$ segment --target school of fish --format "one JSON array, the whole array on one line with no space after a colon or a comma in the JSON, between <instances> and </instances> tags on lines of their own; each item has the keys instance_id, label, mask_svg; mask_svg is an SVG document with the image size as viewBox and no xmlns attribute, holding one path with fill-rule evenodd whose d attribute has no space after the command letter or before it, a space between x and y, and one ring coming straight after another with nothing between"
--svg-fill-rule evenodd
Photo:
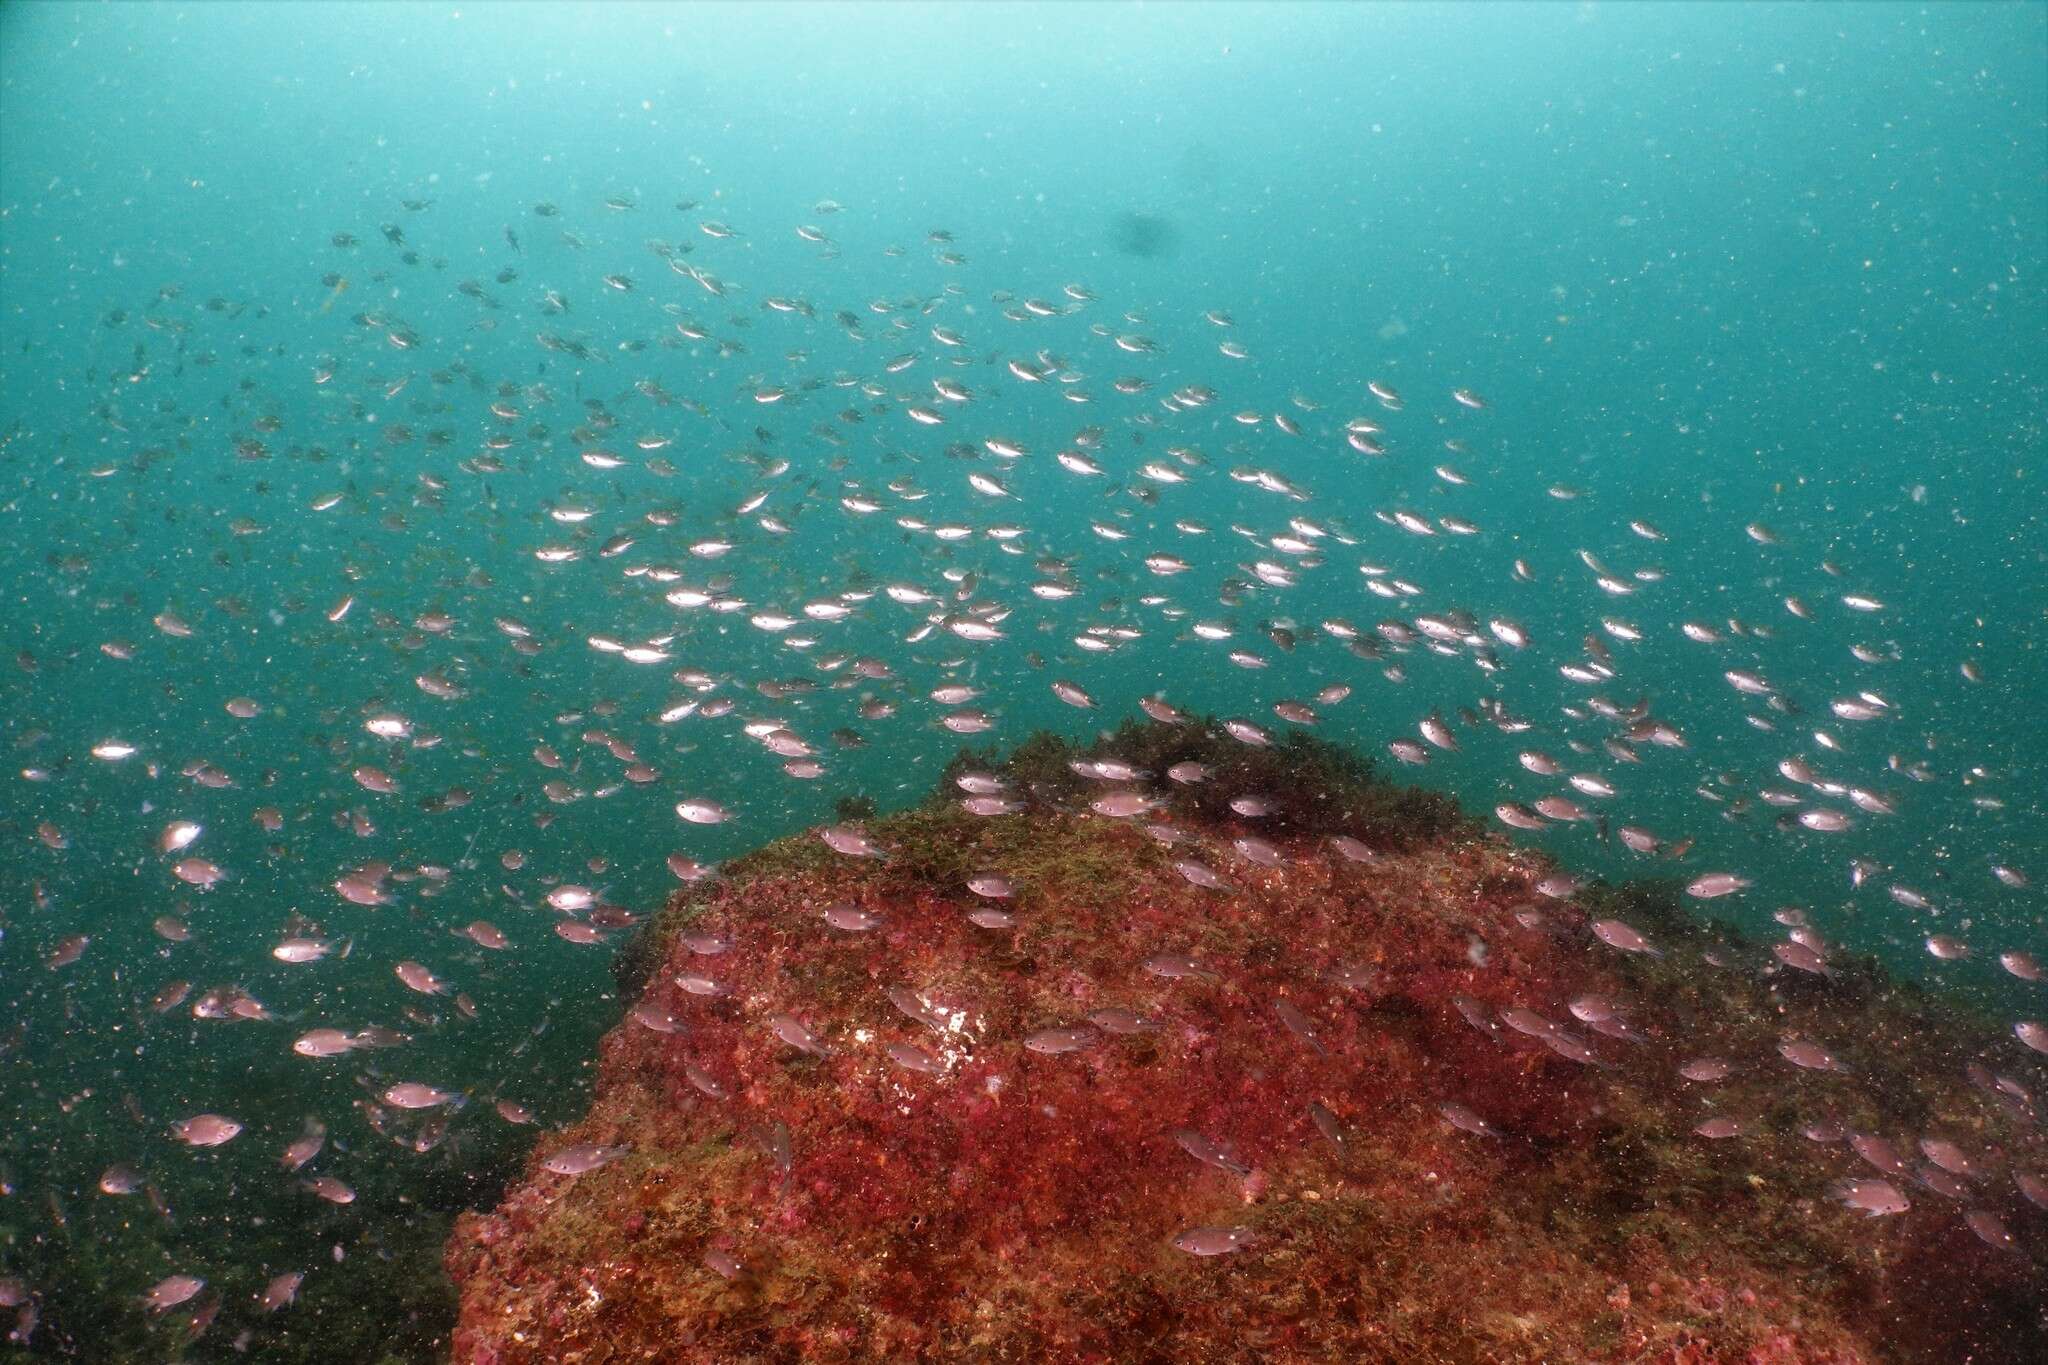
<instances>
[{"instance_id":1,"label":"school of fish","mask_svg":"<svg viewBox=\"0 0 2048 1365\"><path fill-rule=\"evenodd\" d=\"M1459 785L1508 832L1636 859L1715 906L1795 899L1741 856L1772 840L1948 962L1993 959L2018 991L2041 988L2040 945L1980 932L1965 903L2030 895L2026 850L1997 849L1953 881L1887 860L1885 827L1908 803L1981 805L1992 754L1922 758L1886 671L1939 668L1969 687L1981 662L1908 660L1887 639L1887 587L1828 559L1811 528L1652 524L1619 486L1554 484L1548 498L1608 508L1611 534L1554 564L1520 554L1511 523L1546 509L1487 501L1484 487L1512 458L1483 390L1519 382L1409 362L1401 375L1274 375L1222 304L1134 305L1076 278L992 280L1003 253L936 228L894 239L829 199L778 221L743 221L715 203L623 193L525 206L492 241L440 230L428 197L334 231L290 297L192 300L170 285L108 313L125 360L81 373L82 408L3 438L34 493L98 535L55 540L8 688L10 869L0 961L66 994L66 1018L175 1080L179 1107L151 1106L145 1147L109 1137L97 1198L146 1198L168 1219L193 1163L259 1145L270 1176L347 1215L349 1149L379 1139L424 1156L469 1124L532 1124L543 1094L490 1071L433 1075L406 1060L416 1038L492 1013L542 1018L490 965L616 948L639 916L612 901L607 827L669 829L666 876L715 878L719 855L811 825L840 857L886 857L856 823L810 818L886 752L910 796L960 743L1014 742L1073 708L1092 727L1136 711L1175 724L1227 693L1229 736L1262 747L1293 728L1371 735L1404 767L1479 755L1489 776ZM2014 1195L2048 1209L2048 1154L1996 1163L1935 1133L1812 1133L1846 1152L1833 1195L1875 1219L1936 1191L1985 1243L2015 1246L2000 1210ZM235 1073L191 1064L222 1029L250 1025L280 1058L337 1072L334 1104L284 1131L246 1123ZM2048 1006L2013 1014L1977 1069L1994 1102L2034 1115L2048 1070ZM1524 1009L1470 1019L1591 1064L1628 1028L1608 1001L1587 996L1564 1022ZM1823 976L1855 926L1785 903L1772 969ZM1155 773L1098 763L1097 817L1140 821L1202 765ZM137 1315L202 1306L218 1267L200 1259L132 1292ZM189 563L124 560L124 522L197 527ZM1014 1040L1051 1055L1147 1025L1135 1015ZM1257 1253L1246 1228L1191 1227L1172 1244L1198 1258ZM1784 1087L1841 1067L1826 1038L1786 1038ZM1693 659L1691 689L1652 696L1630 674L1645 655ZM535 855L542 831L595 807L580 863ZM1661 954L1641 926L1599 919L1586 953ZM999 776L969 774L958 800L978 817L1017 809ZM1014 888L994 874L972 881L977 925L1003 927ZM1692 581L1658 561L1709 535L1720 580ZM36 1333L37 1285L0 1274L18 1342ZM369 959L383 998L325 994L321 976ZM758 1021L800 1053L836 1048L795 1013ZM1197 1162L1241 1170L1224 1133L1172 1135ZM1696 833L1636 815L1690 794L1711 818ZM843 902L817 907L833 933L872 931L886 914ZM288 1312L311 1265L275 1268L259 1307ZM1837 660L1828 689L1780 684L1791 657ZM203 373L219 392L206 412L157 396ZM547 1164L565 1177L597 1169L616 1150L568 1148ZM1501 1136L1484 1114L1446 1102L1443 1119L1479 1142ZM1728 1074L1706 1036L1682 1075L1705 1086ZM901 280L883 296L848 287L851 257ZM187 684L138 690L119 673L175 666ZM1246 834L1236 852L1269 868L1293 854ZM93 734L49 718L103 695ZM324 555L342 567L316 598L301 566ZM240 966L193 979L199 941ZM1748 734L1699 739L1732 703ZM250 759L310 733L286 768ZM895 1065L936 1072L932 1056L896 1043ZM668 1033L681 1021L644 1003L637 1024ZM1739 1140L1740 1120L1712 1118L1700 1137ZM1581 883L1559 872L1537 889L1564 901ZM1190 883L1224 886L1216 869L1185 861ZM84 886L118 879L120 909Z\"/></svg>"}]
</instances>

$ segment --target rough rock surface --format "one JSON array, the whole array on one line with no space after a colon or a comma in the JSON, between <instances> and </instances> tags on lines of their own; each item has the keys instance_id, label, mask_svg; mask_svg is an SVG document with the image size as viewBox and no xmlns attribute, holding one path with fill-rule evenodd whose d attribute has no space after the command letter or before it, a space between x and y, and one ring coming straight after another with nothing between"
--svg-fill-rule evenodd
<instances>
[{"instance_id":1,"label":"rough rock surface","mask_svg":"<svg viewBox=\"0 0 2048 1365\"><path fill-rule=\"evenodd\" d=\"M1036 740L1002 769L1024 812L967 815L950 780L925 808L864 826L883 857L845 856L813 833L772 845L677 895L631 953L637 1002L603 1043L597 1100L580 1124L544 1139L502 1207L461 1221L446 1258L462 1294L457 1361L1810 1361L2022 1359L2041 1344L2039 1260L1973 1238L1953 1203L1916 1188L1906 1215L1864 1219L1828 1197L1831 1181L1867 1172L1843 1143L1814 1143L1798 1129L1823 1110L1850 1128L1918 1132L1938 1119L1979 1149L2039 1140L1963 1073L1969 1033L1868 970L1805 980L1729 934L1685 919L1667 889L1590 887L1563 901L1534 890L1553 867L1466 822L1441 799L1390 787L1335 749L1303 741L1259 749L1194 725L1130 727L1096 749L1154 774L1161 806L1136 818L1103 817L1089 803L1121 785L1076 775L1063 745ZM1662 947L1662 958L1615 951L1586 927L1618 913ZM1846 1070L1799 1071L1777 1053L1788 1036L1824 1040ZM1630 1037L1602 1037L1568 1010L1590 993L1613 1001ZM1732 1063L1721 1084L1688 1084L1676 1068L1706 1054ZM544 1164L587 1143L610 1159L577 1176ZM1555 1024L1559 1045L1501 1022L1518 1008ZM1184 786L1159 779L1177 761L1207 764L1208 780ZM1693 1131L1715 1115L1738 1119L1740 1135L1716 1141ZM1997 1203L2040 1246L2039 1212ZM867 929L834 927L834 906L877 918ZM1247 819L1227 803L1250 793L1271 809ZM1011 884L1007 898L969 889L985 873ZM1013 927L977 925L974 909L1008 911ZM1190 881L1190 863L1216 873L1223 890Z\"/></svg>"}]
</instances>

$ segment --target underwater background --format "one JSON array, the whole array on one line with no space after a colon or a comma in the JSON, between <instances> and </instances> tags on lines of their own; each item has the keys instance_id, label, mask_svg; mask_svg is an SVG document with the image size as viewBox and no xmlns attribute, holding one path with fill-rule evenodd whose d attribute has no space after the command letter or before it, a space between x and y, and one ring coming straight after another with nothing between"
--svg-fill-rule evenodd
<instances>
[{"instance_id":1,"label":"underwater background","mask_svg":"<svg viewBox=\"0 0 2048 1365\"><path fill-rule=\"evenodd\" d=\"M535 1132L489 1112L503 1098L552 1127L583 1112L596 1040L621 1017L611 950L551 933L557 884L648 913L677 885L670 854L712 865L870 803L887 812L925 797L959 746L1092 736L1159 692L1187 711L1270 720L1272 701L1352 685L1317 732L1374 756L1481 694L1547 724L1561 701L1556 670L1413 658L1400 682L1316 630L1409 609L1361 592L1360 557L1426 579L1425 606L1500 615L1567 652L1607 614L1655 628L1606 692L1683 713L1684 759L1610 769L1613 819L1696 842L1683 875L1732 868L1757 889L1713 912L1761 936L1794 904L1838 942L2009 1027L2048 1008L2001 953L2048 953L2041 899L2048 812L2048 497L2041 464L2048 390L2048 6L2022 5L0 5L0 586L8 655L0 701L0 961L10 1006L0 1024L0 1274L39 1316L11 1353L158 1360L186 1339L141 1297L187 1272L233 1298L185 1359L439 1359L453 1322L440 1251L455 1213L494 1202ZM660 561L783 608L958 568L1047 628L902 646L917 614L861 612L828 645L910 675L903 715L869 724L856 690L759 689L818 671L738 615L685 614L616 569ZM840 374L911 393L884 361L934 351L933 322L970 332L972 421L834 423ZM1884 796L1845 833L1789 829L1748 795L1796 748ZM1509 737L1473 735L1400 773L1483 812L1535 795ZM1298 513L1365 546L1277 595L1243 591L1246 521L1268 536ZM918 517L1025 527L1015 566L991 538L942 545L838 502L907 475L929 490ZM1233 645L1193 643L1177 625L1097 654L1067 643L1088 622L1136 620L1153 591L1237 628ZM381 1138L355 1108L400 1079L468 1096L443 1129ZM1171 579L1141 562L1164 544L1090 535L1113 505L1212 527ZM1520 834L1581 875L1638 876L1642 861L1576 819ZM276 1151L317 1122L354 1202L334 1204L278 1172ZM1080 312L1040 339L1004 313L1067 286L1143 349L1109 349ZM245 990L275 1022L208 1019L151 1001L172 981ZM313 1063L283 1040L317 1026L403 1030L404 1047ZM803 730L826 772L796 781L736 723L759 714ZM720 680L737 713L656 726L685 666ZM198 821L218 885L172 877L155 840L171 818ZM1203 449L1200 476L1136 502L1131 467L1180 441ZM923 696L940 678L973 686L996 728L962 739ZM994 500L967 485L951 441L1019 443ZM1394 507L1476 523L1483 554L1374 523ZM1073 601L1030 603L1030 556L1074 551ZM1092 422L1117 477L1076 480L1050 457ZM336 898L335 880L376 859L402 872L375 909ZM233 1115L245 1137L187 1151L164 1130L198 1112ZM1723 671L1751 667L1787 702L1769 732ZM1662 577L1604 602L1579 552ZM1771 622L1768 640L1689 644L1677 622ZM658 778L624 778L589 729L624 733ZM250 1302L276 1274L307 1271L296 1307L271 1316ZM1064 411L1044 393L1054 369L1085 371L1093 403ZM789 533L762 536L733 510L767 487ZM1826 707L1861 686L1882 694L1879 720L1843 724ZM396 746L362 724L401 711L439 742ZM1343 420L1384 420L1392 459L1346 445ZM586 644L668 636L662 668ZM1222 474L1249 465L1314 495L1298 504ZM456 990L424 994L392 980L394 962L420 961ZM274 960L288 931L329 944L325 962ZM606 554L558 508L639 543ZM1313 440L1231 419L1288 410ZM483 917L514 941L489 951L457 931ZM721 803L722 823L677 819L685 797ZM1001 362L1037 351L1038 382L1012 381ZM100 1193L119 1162L151 1188ZM1085 686L1093 712L1048 691L1061 677ZM1216 405L1159 403L1191 385L1215 390ZM619 469L576 458L596 444L630 457ZM518 653L507 616L547 647Z\"/></svg>"}]
</instances>

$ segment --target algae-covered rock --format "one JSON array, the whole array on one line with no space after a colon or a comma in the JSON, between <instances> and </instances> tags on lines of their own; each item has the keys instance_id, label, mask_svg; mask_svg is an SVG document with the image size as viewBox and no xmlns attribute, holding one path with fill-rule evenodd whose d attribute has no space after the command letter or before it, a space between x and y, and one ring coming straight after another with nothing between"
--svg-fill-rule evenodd
<instances>
[{"instance_id":1,"label":"algae-covered rock","mask_svg":"<svg viewBox=\"0 0 2048 1365\"><path fill-rule=\"evenodd\" d=\"M1969 1233L1962 1208L1994 1209L2035 1248L2039 1213L1993 1193L2035 1137L2023 1107L1996 1101L1964 1065L1975 1030L1864 972L1840 983L1778 971L1730 932L1690 922L1658 886L1538 893L1555 868L1472 826L1444 799L1398 790L1328 745L1257 746L1190 724L1129 727L1087 754L1038 739L1009 767L964 754L933 801L832 840L810 833L772 845L679 892L633 950L639 999L603 1043L597 1098L583 1121L539 1143L528 1176L494 1212L463 1218L446 1256L461 1293L458 1361L1811 1361L2021 1359L2043 1344L2039 1261ZM1915 1185L1906 1214L1866 1220L1829 1197L1832 1181L1870 1171L1846 1143L1807 1136L1825 1117L1843 1131L1948 1132L1981 1156L1981 1193L1958 1203ZM1826 1073L1793 1066L1777 1050L1797 1037L1824 1040L1840 1064ZM1618 952L1588 927L1620 915L1664 954ZM970 815L959 804L961 777L1012 802L1012 813ZM1680 1067L1704 1057L1727 1065L1712 1085L1685 1080Z\"/></svg>"}]
</instances>

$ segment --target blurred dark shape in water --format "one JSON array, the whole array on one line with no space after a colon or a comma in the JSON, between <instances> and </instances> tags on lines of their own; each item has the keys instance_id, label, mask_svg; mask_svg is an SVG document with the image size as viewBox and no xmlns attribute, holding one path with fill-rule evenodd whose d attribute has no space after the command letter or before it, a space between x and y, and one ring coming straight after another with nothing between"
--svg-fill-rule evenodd
<instances>
[{"instance_id":1,"label":"blurred dark shape in water","mask_svg":"<svg viewBox=\"0 0 2048 1365\"><path fill-rule=\"evenodd\" d=\"M1149 258L1171 255L1177 250L1179 234L1177 228L1166 219L1156 215L1126 211L1116 220L1112 233L1112 240L1118 252L1125 255Z\"/></svg>"}]
</instances>

